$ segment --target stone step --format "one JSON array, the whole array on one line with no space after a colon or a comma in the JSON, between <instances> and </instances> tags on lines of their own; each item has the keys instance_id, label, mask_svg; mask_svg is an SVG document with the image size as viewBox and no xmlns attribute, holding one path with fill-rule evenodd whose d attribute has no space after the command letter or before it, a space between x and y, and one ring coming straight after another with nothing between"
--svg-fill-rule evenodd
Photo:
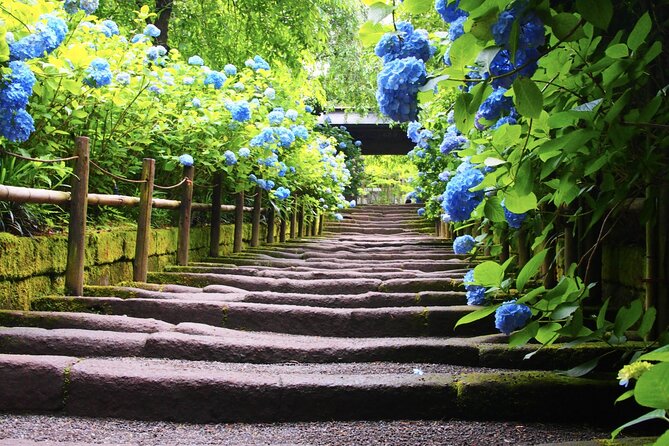
<instances>
[{"instance_id":1,"label":"stone step","mask_svg":"<svg viewBox=\"0 0 669 446\"><path fill-rule=\"evenodd\" d=\"M84 359L72 356L0 355L0 410L52 412L93 417L113 417L131 419L170 420L184 422L256 422L373 419L512 419L518 421L538 420L592 422L610 422L633 417L628 404L611 405L620 392L615 380L569 378L550 372L457 370L450 368L443 372L415 374L403 366L393 373L383 366L376 374L374 365L357 368L329 365L302 367L291 365L254 366L250 365L137 358ZM556 401L587 401L587 404L569 404L569 410L555 410Z\"/></svg>"},{"instance_id":2,"label":"stone step","mask_svg":"<svg viewBox=\"0 0 669 446\"><path fill-rule=\"evenodd\" d=\"M495 333L491 317L454 329L457 320L478 308L470 306L393 307L377 308L337 308L284 305L207 300L205 292L201 300L127 299L115 297L48 297L36 299L32 305L34 311L90 312L99 314L122 315L138 318L153 318L173 324L193 322L232 329L333 337L371 337L474 336Z\"/></svg>"},{"instance_id":3,"label":"stone step","mask_svg":"<svg viewBox=\"0 0 669 446\"><path fill-rule=\"evenodd\" d=\"M519 360L520 356L536 350L537 346L526 346L520 349L513 349L500 342L507 340L502 335L494 335L466 338L356 338L311 336L241 331L194 323L166 324L163 330L148 332L127 332L128 324L112 326L102 324L89 313L72 313L69 318L60 318L58 313L40 313L36 315L26 312L22 317L17 315L15 320L4 319L16 325L0 326L0 354L56 355L86 357L143 357L199 361L242 362L257 364L298 363L428 363L506 369L552 370L575 366L615 349L603 344L590 346L586 349L566 350L557 345L542 349L529 360ZM62 328L43 328L39 324L50 326L55 320ZM20 322L35 324L28 328ZM136 322L138 329L144 328L141 322Z\"/></svg>"}]
</instances>

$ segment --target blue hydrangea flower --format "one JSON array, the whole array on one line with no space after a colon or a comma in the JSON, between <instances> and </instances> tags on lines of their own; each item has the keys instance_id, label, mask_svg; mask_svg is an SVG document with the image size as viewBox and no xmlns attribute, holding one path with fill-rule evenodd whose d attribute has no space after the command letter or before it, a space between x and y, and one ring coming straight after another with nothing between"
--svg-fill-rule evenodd
<instances>
[{"instance_id":1,"label":"blue hydrangea flower","mask_svg":"<svg viewBox=\"0 0 669 446\"><path fill-rule=\"evenodd\" d=\"M515 112L515 108L511 108L510 113L509 115L500 118L491 128L491 130L495 130L502 126L506 124L513 125L517 124L517 120L518 116L516 110Z\"/></svg>"},{"instance_id":2,"label":"blue hydrangea flower","mask_svg":"<svg viewBox=\"0 0 669 446\"><path fill-rule=\"evenodd\" d=\"M426 211L425 208L422 207L417 210L417 214L418 216L422 216L424 215Z\"/></svg>"},{"instance_id":3,"label":"blue hydrangea flower","mask_svg":"<svg viewBox=\"0 0 669 446\"><path fill-rule=\"evenodd\" d=\"M226 64L224 67L224 71L226 75L231 76L233 76L237 74L237 69L235 65L230 64Z\"/></svg>"},{"instance_id":4,"label":"blue hydrangea flower","mask_svg":"<svg viewBox=\"0 0 669 446\"><path fill-rule=\"evenodd\" d=\"M65 0L64 3L64 7L65 11L69 14L74 14L79 11L79 6L78 8L77 0Z\"/></svg>"},{"instance_id":5,"label":"blue hydrangea flower","mask_svg":"<svg viewBox=\"0 0 669 446\"><path fill-rule=\"evenodd\" d=\"M22 108L15 110L1 108L0 111L0 134L11 142L21 143L27 141L32 133L35 131L33 118L26 110Z\"/></svg>"},{"instance_id":6,"label":"blue hydrangea flower","mask_svg":"<svg viewBox=\"0 0 669 446\"><path fill-rule=\"evenodd\" d=\"M192 156L188 154L183 154L179 156L178 160L181 165L187 167L193 166L194 164L194 160Z\"/></svg>"},{"instance_id":7,"label":"blue hydrangea flower","mask_svg":"<svg viewBox=\"0 0 669 446\"><path fill-rule=\"evenodd\" d=\"M183 84L186 85L193 85L195 81L195 79L194 78L190 76L187 76L183 78Z\"/></svg>"},{"instance_id":8,"label":"blue hydrangea flower","mask_svg":"<svg viewBox=\"0 0 669 446\"><path fill-rule=\"evenodd\" d=\"M425 84L427 75L423 61L414 57L409 57L404 59L397 59L387 63L377 77L378 88L376 96L382 113L397 121L403 122L415 120L418 112L417 95L420 87Z\"/></svg>"},{"instance_id":9,"label":"blue hydrangea flower","mask_svg":"<svg viewBox=\"0 0 669 446\"><path fill-rule=\"evenodd\" d=\"M312 106L308 105L304 105L306 106L304 108L306 113L313 113L314 110Z\"/></svg>"},{"instance_id":10,"label":"blue hydrangea flower","mask_svg":"<svg viewBox=\"0 0 669 446\"><path fill-rule=\"evenodd\" d=\"M216 71L211 70L207 75L204 81L204 85L213 85L216 90L220 89L228 78L223 73Z\"/></svg>"},{"instance_id":11,"label":"blue hydrangea flower","mask_svg":"<svg viewBox=\"0 0 669 446\"><path fill-rule=\"evenodd\" d=\"M237 82L232 86L233 90L234 90L238 92L242 92L245 90L245 86L244 84L240 82Z\"/></svg>"},{"instance_id":12,"label":"blue hydrangea flower","mask_svg":"<svg viewBox=\"0 0 669 446\"><path fill-rule=\"evenodd\" d=\"M332 216L334 216L335 220L339 222L343 221L344 218L342 214L338 213L336 213Z\"/></svg>"},{"instance_id":13,"label":"blue hydrangea flower","mask_svg":"<svg viewBox=\"0 0 669 446\"><path fill-rule=\"evenodd\" d=\"M468 254L476 246L476 242L474 238L470 235L464 235L456 238L453 243L453 249L456 254Z\"/></svg>"},{"instance_id":14,"label":"blue hydrangea flower","mask_svg":"<svg viewBox=\"0 0 669 446\"><path fill-rule=\"evenodd\" d=\"M298 117L298 113L297 111L293 109L289 109L286 113L285 115L287 119L289 119L294 122L296 121Z\"/></svg>"},{"instance_id":15,"label":"blue hydrangea flower","mask_svg":"<svg viewBox=\"0 0 669 446\"><path fill-rule=\"evenodd\" d=\"M440 152L444 154L448 154L455 150L459 150L465 148L469 145L469 140L463 135L451 131L447 131L444 135L442 142L440 146Z\"/></svg>"},{"instance_id":16,"label":"blue hydrangea flower","mask_svg":"<svg viewBox=\"0 0 669 446\"><path fill-rule=\"evenodd\" d=\"M468 17L468 13L466 11L459 9L459 4L460 0L451 1L447 0L436 0L435 5L436 10L445 22L451 23L457 20L462 17Z\"/></svg>"},{"instance_id":17,"label":"blue hydrangea flower","mask_svg":"<svg viewBox=\"0 0 669 446\"><path fill-rule=\"evenodd\" d=\"M146 51L146 57L150 60L154 61L160 57L159 51L157 47L155 46L148 48Z\"/></svg>"},{"instance_id":18,"label":"blue hydrangea flower","mask_svg":"<svg viewBox=\"0 0 669 446\"><path fill-rule=\"evenodd\" d=\"M509 112L512 108L513 104L513 100L509 97L504 96L507 90L504 88L497 88L483 101L476 114L475 126L482 131L487 126L479 120L484 119L488 121L495 121L499 119L501 115Z\"/></svg>"},{"instance_id":19,"label":"blue hydrangea flower","mask_svg":"<svg viewBox=\"0 0 669 446\"><path fill-rule=\"evenodd\" d=\"M279 140L279 144L283 147L287 148L291 146L295 140L295 136L291 130L284 127L279 127L275 129L275 134Z\"/></svg>"},{"instance_id":20,"label":"blue hydrangea flower","mask_svg":"<svg viewBox=\"0 0 669 446\"><path fill-rule=\"evenodd\" d=\"M503 303L495 312L495 327L503 333L508 335L515 330L524 327L532 316L531 310L527 305L521 304L516 304L516 300L511 300Z\"/></svg>"},{"instance_id":21,"label":"blue hydrangea flower","mask_svg":"<svg viewBox=\"0 0 669 446\"><path fill-rule=\"evenodd\" d=\"M108 37L110 37L114 35L119 35L120 31L118 25L112 20L105 20L101 22L101 25L108 31L110 35L104 34Z\"/></svg>"},{"instance_id":22,"label":"blue hydrangea flower","mask_svg":"<svg viewBox=\"0 0 669 446\"><path fill-rule=\"evenodd\" d=\"M485 294L486 288L482 286L476 285L473 284L474 280L474 270L470 270L464 277L464 281L466 291L467 303L469 305L481 305L485 304Z\"/></svg>"},{"instance_id":23,"label":"blue hydrangea flower","mask_svg":"<svg viewBox=\"0 0 669 446\"><path fill-rule=\"evenodd\" d=\"M515 56L515 63L511 61L510 51L506 49L499 51L490 64L490 72L491 76L496 77L492 81L493 88L510 88L513 82L518 76L531 77L535 72L538 67L537 61L540 55L537 49L533 48L527 48L523 49L518 49ZM513 72L513 74L506 74Z\"/></svg>"},{"instance_id":24,"label":"blue hydrangea flower","mask_svg":"<svg viewBox=\"0 0 669 446\"><path fill-rule=\"evenodd\" d=\"M251 120L251 111L250 106L248 102L244 100L240 100L236 102L229 102L225 105L227 109L231 112L233 120L240 122L245 122Z\"/></svg>"},{"instance_id":25,"label":"blue hydrangea flower","mask_svg":"<svg viewBox=\"0 0 669 446\"><path fill-rule=\"evenodd\" d=\"M485 193L481 190L473 192L469 190L479 185L484 180L484 175L477 168L469 168L458 173L450 179L446 187L442 204L444 211L449 214L452 220L457 222L466 220L470 218L473 211L482 201Z\"/></svg>"},{"instance_id":26,"label":"blue hydrangea flower","mask_svg":"<svg viewBox=\"0 0 669 446\"><path fill-rule=\"evenodd\" d=\"M97 0L80 0L79 5L79 7L89 15L93 14L98 8L99 6L99 1Z\"/></svg>"},{"instance_id":27,"label":"blue hydrangea flower","mask_svg":"<svg viewBox=\"0 0 669 446\"><path fill-rule=\"evenodd\" d=\"M502 201L502 205L504 212L505 218L510 228L515 229L519 229L527 216L526 212L521 214L514 213L508 210Z\"/></svg>"},{"instance_id":28,"label":"blue hydrangea flower","mask_svg":"<svg viewBox=\"0 0 669 446\"><path fill-rule=\"evenodd\" d=\"M27 60L37 58L50 53L58 47L64 40L68 30L67 25L64 20L52 14L41 15L35 28L36 32L26 36L17 41L7 41L10 52L10 60Z\"/></svg>"},{"instance_id":29,"label":"blue hydrangea flower","mask_svg":"<svg viewBox=\"0 0 669 446\"><path fill-rule=\"evenodd\" d=\"M409 122L407 129L407 136L412 142L417 144L419 142L420 138L420 130L422 129L422 125L420 122L416 121L411 121L413 122Z\"/></svg>"},{"instance_id":30,"label":"blue hydrangea flower","mask_svg":"<svg viewBox=\"0 0 669 446\"><path fill-rule=\"evenodd\" d=\"M204 65L204 61L200 56L196 55L189 57L188 62L189 65L198 66L202 66Z\"/></svg>"},{"instance_id":31,"label":"blue hydrangea flower","mask_svg":"<svg viewBox=\"0 0 669 446\"><path fill-rule=\"evenodd\" d=\"M110 84L113 76L111 72L109 63L106 59L100 58L95 58L90 64L86 71L87 76L84 81L86 84L95 88L99 88Z\"/></svg>"},{"instance_id":32,"label":"blue hydrangea flower","mask_svg":"<svg viewBox=\"0 0 669 446\"><path fill-rule=\"evenodd\" d=\"M8 64L12 72L5 77L0 85L0 109L9 110L15 110L25 108L28 104L36 79L34 75L27 64L22 61L13 61Z\"/></svg>"},{"instance_id":33,"label":"blue hydrangea flower","mask_svg":"<svg viewBox=\"0 0 669 446\"><path fill-rule=\"evenodd\" d=\"M357 204L356 200L352 200L349 202L349 206L352 208L354 208L358 205Z\"/></svg>"},{"instance_id":34,"label":"blue hydrangea flower","mask_svg":"<svg viewBox=\"0 0 669 446\"><path fill-rule=\"evenodd\" d=\"M270 125L278 126L282 123L285 117L285 115L283 111L274 109L276 110L274 110L268 114L268 118Z\"/></svg>"},{"instance_id":35,"label":"blue hydrangea flower","mask_svg":"<svg viewBox=\"0 0 669 446\"><path fill-rule=\"evenodd\" d=\"M266 127L257 135L251 139L250 144L252 147L256 147L268 145L275 141L274 129L270 127Z\"/></svg>"},{"instance_id":36,"label":"blue hydrangea flower","mask_svg":"<svg viewBox=\"0 0 669 446\"><path fill-rule=\"evenodd\" d=\"M465 16L463 16L450 23L449 28L449 39L452 42L456 40L464 34L464 24L468 18Z\"/></svg>"},{"instance_id":37,"label":"blue hydrangea flower","mask_svg":"<svg viewBox=\"0 0 669 446\"><path fill-rule=\"evenodd\" d=\"M243 147L239 149L238 153L239 157L246 158L248 158L250 155L250 151L248 148L244 147Z\"/></svg>"},{"instance_id":38,"label":"blue hydrangea flower","mask_svg":"<svg viewBox=\"0 0 669 446\"><path fill-rule=\"evenodd\" d=\"M518 48L524 49L529 48L537 48L545 43L545 31L543 23L539 17L532 11L527 12L519 19L520 8L517 6L522 4L517 2L514 7L501 12L496 23L492 27L492 33L497 45L510 49L511 47L509 40L511 32L514 22L519 21Z\"/></svg>"},{"instance_id":39,"label":"blue hydrangea flower","mask_svg":"<svg viewBox=\"0 0 669 446\"><path fill-rule=\"evenodd\" d=\"M356 147L360 147L362 146L362 142L360 140L356 140L354 143L354 144Z\"/></svg>"},{"instance_id":40,"label":"blue hydrangea flower","mask_svg":"<svg viewBox=\"0 0 669 446\"><path fill-rule=\"evenodd\" d=\"M226 165L230 166L233 165L237 164L237 160L236 156L232 151L228 150L227 149L224 153L225 161Z\"/></svg>"},{"instance_id":41,"label":"blue hydrangea flower","mask_svg":"<svg viewBox=\"0 0 669 446\"><path fill-rule=\"evenodd\" d=\"M375 48L375 54L383 59L385 64L393 60L414 57L425 62L429 60L436 50L429 43L427 31L423 30L414 30L413 26L408 22L400 22L396 24L397 29L397 33L389 33L383 36Z\"/></svg>"},{"instance_id":42,"label":"blue hydrangea flower","mask_svg":"<svg viewBox=\"0 0 669 446\"><path fill-rule=\"evenodd\" d=\"M130 74L126 72L121 72L117 74L116 78L116 82L120 85L124 86L129 85L131 78Z\"/></svg>"},{"instance_id":43,"label":"blue hydrangea flower","mask_svg":"<svg viewBox=\"0 0 669 446\"><path fill-rule=\"evenodd\" d=\"M153 38L160 36L161 32L159 28L152 24L147 24L143 31L143 34L150 37L155 37Z\"/></svg>"},{"instance_id":44,"label":"blue hydrangea flower","mask_svg":"<svg viewBox=\"0 0 669 446\"><path fill-rule=\"evenodd\" d=\"M290 196L290 190L282 186L281 186L274 191L274 195L277 199L282 200L284 200Z\"/></svg>"},{"instance_id":45,"label":"blue hydrangea flower","mask_svg":"<svg viewBox=\"0 0 669 446\"><path fill-rule=\"evenodd\" d=\"M264 91L264 96L271 100L274 100L276 96L276 92L273 88L269 87Z\"/></svg>"},{"instance_id":46,"label":"blue hydrangea flower","mask_svg":"<svg viewBox=\"0 0 669 446\"><path fill-rule=\"evenodd\" d=\"M256 71L263 70L269 71L270 67L269 63L264 60L261 56L257 55L256 55L253 60L255 65L253 69Z\"/></svg>"},{"instance_id":47,"label":"blue hydrangea flower","mask_svg":"<svg viewBox=\"0 0 669 446\"><path fill-rule=\"evenodd\" d=\"M148 41L148 37L143 34L136 34L132 37L131 42L131 43L135 44L138 43L142 43L146 41Z\"/></svg>"},{"instance_id":48,"label":"blue hydrangea flower","mask_svg":"<svg viewBox=\"0 0 669 446\"><path fill-rule=\"evenodd\" d=\"M157 95L160 95L164 93L164 89L158 86L158 85L153 84L149 86L147 90Z\"/></svg>"},{"instance_id":49,"label":"blue hydrangea flower","mask_svg":"<svg viewBox=\"0 0 669 446\"><path fill-rule=\"evenodd\" d=\"M193 98L191 102L191 103L194 108L200 108L201 106L201 100L198 98Z\"/></svg>"},{"instance_id":50,"label":"blue hydrangea flower","mask_svg":"<svg viewBox=\"0 0 669 446\"><path fill-rule=\"evenodd\" d=\"M309 136L309 132L307 128L303 125L299 125L291 127L291 131L292 131L295 137L303 140L307 140Z\"/></svg>"},{"instance_id":51,"label":"blue hydrangea flower","mask_svg":"<svg viewBox=\"0 0 669 446\"><path fill-rule=\"evenodd\" d=\"M438 179L443 182L448 182L450 178L451 174L449 171L443 171L438 175Z\"/></svg>"}]
</instances>

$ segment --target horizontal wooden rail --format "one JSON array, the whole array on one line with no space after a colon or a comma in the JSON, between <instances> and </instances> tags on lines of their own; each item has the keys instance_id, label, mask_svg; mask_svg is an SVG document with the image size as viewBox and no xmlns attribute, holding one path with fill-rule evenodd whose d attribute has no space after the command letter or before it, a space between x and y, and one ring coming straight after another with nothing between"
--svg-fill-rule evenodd
<instances>
[{"instance_id":1,"label":"horizontal wooden rail","mask_svg":"<svg viewBox=\"0 0 669 446\"><path fill-rule=\"evenodd\" d=\"M70 192L58 191L39 189L0 185L0 201L8 201L20 203L48 204L65 205L70 202ZM139 197L135 197L119 195L98 194L88 193L88 205L120 207L129 207L138 206L140 202ZM152 198L152 208L179 210L181 203L179 200L172 200ZM192 203L192 211L208 211L212 209L212 205L204 203ZM236 209L235 205L221 205L221 211L226 212L232 212ZM254 208L245 206L243 212L252 212Z\"/></svg>"}]
</instances>

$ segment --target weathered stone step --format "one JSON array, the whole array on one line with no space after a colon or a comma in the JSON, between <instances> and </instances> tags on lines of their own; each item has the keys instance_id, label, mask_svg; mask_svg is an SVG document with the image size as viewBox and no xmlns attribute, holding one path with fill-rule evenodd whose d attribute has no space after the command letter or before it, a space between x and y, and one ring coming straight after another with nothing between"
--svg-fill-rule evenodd
<instances>
[{"instance_id":1,"label":"weathered stone step","mask_svg":"<svg viewBox=\"0 0 669 446\"><path fill-rule=\"evenodd\" d=\"M356 373L327 372L327 368L291 370L291 366L273 366L254 370L247 364L239 365L135 358L89 359L63 356L0 355L0 410L54 412L86 416L202 422L343 420L348 419L439 419L455 417L465 419L495 419L605 422L632 417L626 404L611 406L620 391L615 381L563 377L550 372L465 372L414 374L374 374L370 367ZM587 401L588 404L571 404L568 410L555 410L555 401Z\"/></svg>"},{"instance_id":2,"label":"weathered stone step","mask_svg":"<svg viewBox=\"0 0 669 446\"><path fill-rule=\"evenodd\" d=\"M320 259L313 259L308 261L270 258L261 258L260 256L247 258L239 257L230 257L208 258L204 259L208 263L218 263L229 264L233 263L239 266L263 266L279 268L308 267L315 269L331 269L363 270L368 268L402 270L407 269L428 272L462 270L463 266L462 261L456 260L438 261L440 260L424 261L416 260L404 262L400 262L392 260L380 261L376 261L354 262L350 260L340 262L336 260L324 261Z\"/></svg>"},{"instance_id":3,"label":"weathered stone step","mask_svg":"<svg viewBox=\"0 0 669 446\"><path fill-rule=\"evenodd\" d=\"M389 235L402 234L415 234L419 232L419 229L392 228L377 228L359 227L355 228L337 227L327 225L322 233L326 236L339 233L354 234L385 234Z\"/></svg>"},{"instance_id":4,"label":"weathered stone step","mask_svg":"<svg viewBox=\"0 0 669 446\"><path fill-rule=\"evenodd\" d=\"M224 285L250 291L268 291L317 294L360 294L371 291L394 292L445 291L461 291L463 272L457 270L443 273L443 278L424 277L418 278L405 278L385 280L365 278L353 279L321 279L305 280L246 276L242 275L178 272L148 273L149 282L176 284L198 287L205 287L209 285Z\"/></svg>"},{"instance_id":5,"label":"weathered stone step","mask_svg":"<svg viewBox=\"0 0 669 446\"><path fill-rule=\"evenodd\" d=\"M327 270L295 271L272 268L267 269L246 267L242 268L230 268L220 267L215 264L206 264L200 263L187 266L172 266L164 268L166 272L199 273L207 273L258 277L295 279L304 280L329 279L370 279L389 280L398 278L441 277L448 277L448 273L440 272L427 272L404 270L406 271L382 272L363 272L355 270L347 270L343 269L331 271ZM453 278L458 278L454 274Z\"/></svg>"},{"instance_id":6,"label":"weathered stone step","mask_svg":"<svg viewBox=\"0 0 669 446\"><path fill-rule=\"evenodd\" d=\"M55 311L88 312L102 314L125 315L140 318L153 318L174 324L185 322L195 322L219 327L246 330L333 337L410 337L433 336L472 336L495 333L491 320L485 319L461 326L454 330L455 323L463 316L477 309L470 306L393 307L385 308L335 308L232 302L207 301L205 296L202 301L185 300L129 299L113 297L51 297L34 300L32 309L38 311Z\"/></svg>"},{"instance_id":7,"label":"weathered stone step","mask_svg":"<svg viewBox=\"0 0 669 446\"><path fill-rule=\"evenodd\" d=\"M495 335L469 338L354 338L309 336L233 330L194 323L182 323L158 332L135 332L104 330L98 322L85 313L76 313L78 320L72 324L81 327L89 324L91 329L71 328L46 329L39 327L0 327L0 354L57 355L87 357L140 357L199 361L242 362L254 364L297 363L373 363L382 362L405 363L428 363L506 369L551 370L575 366L614 350L610 346L599 344L583 349L558 350L557 345L540 352L539 356L530 360L519 360L520 353L527 354L538 346L527 346L518 351L503 344L490 342L500 340ZM62 323L73 322L71 318Z\"/></svg>"},{"instance_id":8,"label":"weathered stone step","mask_svg":"<svg viewBox=\"0 0 669 446\"><path fill-rule=\"evenodd\" d=\"M190 293L182 293L166 292L145 288L147 284L136 283L131 286L86 286L84 290L85 296L92 297L104 297L113 296L126 299L137 298L179 300L262 303L280 305L291 305L342 308L368 308L422 306L439 306L466 305L466 293L459 291L435 292L428 291L415 293L395 293L369 292L361 294L343 294L327 295L296 293L281 293L270 291L250 292L219 285L212 285Z\"/></svg>"}]
</instances>

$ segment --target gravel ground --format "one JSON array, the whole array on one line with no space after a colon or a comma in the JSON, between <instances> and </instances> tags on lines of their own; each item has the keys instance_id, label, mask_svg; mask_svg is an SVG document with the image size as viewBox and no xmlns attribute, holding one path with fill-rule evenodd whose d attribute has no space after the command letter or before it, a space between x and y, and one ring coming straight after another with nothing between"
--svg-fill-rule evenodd
<instances>
[{"instance_id":1,"label":"gravel ground","mask_svg":"<svg viewBox=\"0 0 669 446\"><path fill-rule=\"evenodd\" d=\"M0 445L31 446L102 444L129 445L375 445L431 446L435 445L472 446L533 445L548 443L608 438L608 431L584 425L564 425L536 423L449 421L337 422L262 424L221 424L199 425L163 422L144 422L113 419L93 419L77 417L38 415L0 415Z\"/></svg>"}]
</instances>

